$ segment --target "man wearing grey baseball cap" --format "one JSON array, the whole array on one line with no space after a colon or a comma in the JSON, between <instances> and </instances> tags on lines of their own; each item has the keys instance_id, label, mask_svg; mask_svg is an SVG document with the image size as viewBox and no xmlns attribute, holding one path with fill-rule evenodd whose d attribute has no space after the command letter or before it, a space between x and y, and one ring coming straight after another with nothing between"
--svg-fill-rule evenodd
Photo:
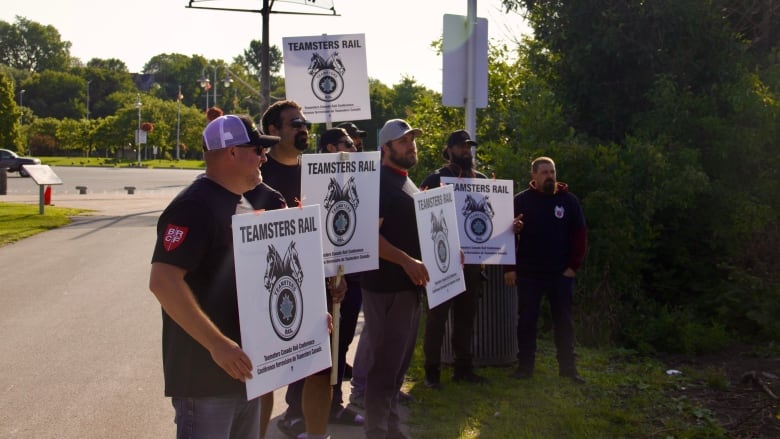
<instances>
[{"instance_id":1,"label":"man wearing grey baseball cap","mask_svg":"<svg viewBox=\"0 0 780 439\"><path fill-rule=\"evenodd\" d=\"M216 118L208 124L203 133L204 160L206 164L205 176L197 179L175 197L160 216L157 226L157 239L153 253L149 287L162 306L162 336L165 395L171 397L178 431L177 437L224 437L256 439L260 436L260 397L248 401L244 382L252 376L252 362L241 348L241 342L231 227L232 216L246 209L271 209L285 207L281 195L277 193L261 205L254 205L241 195L252 191L262 183L260 168L266 161L267 149L279 141L278 137L263 135L248 116L228 115Z\"/></svg>"},{"instance_id":2,"label":"man wearing grey baseball cap","mask_svg":"<svg viewBox=\"0 0 780 439\"><path fill-rule=\"evenodd\" d=\"M380 171L379 238L379 269L363 273L361 279L365 325L361 340L365 337L373 358L368 369L366 382L365 405L366 414L365 429L367 439L399 439L405 437L400 430L398 407L398 394L412 357L420 318L420 297L430 277L421 259L413 195L418 189L408 176L408 172L418 161L416 138L422 134L421 130L410 126L404 119L392 119L385 123L379 134L382 159Z\"/></svg>"}]
</instances>

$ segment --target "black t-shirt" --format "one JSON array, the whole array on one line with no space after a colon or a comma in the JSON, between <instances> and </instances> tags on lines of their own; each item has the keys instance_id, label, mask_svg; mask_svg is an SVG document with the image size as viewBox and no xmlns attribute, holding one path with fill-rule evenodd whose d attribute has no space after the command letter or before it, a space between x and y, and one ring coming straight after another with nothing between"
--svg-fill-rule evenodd
<instances>
[{"instance_id":1,"label":"black t-shirt","mask_svg":"<svg viewBox=\"0 0 780 439\"><path fill-rule=\"evenodd\" d=\"M185 279L203 311L225 336L241 344L232 237L232 218L242 197L230 192L208 178L199 178L181 192L162 213L157 224L158 237L151 261L170 264L187 270ZM245 393L245 384L232 378L212 360L210 353L187 333L163 311L163 361L166 396L197 397ZM270 201L265 205L252 205L256 209L275 209L279 207L279 199L274 203L272 193L265 199ZM257 192L269 192L264 187Z\"/></svg>"},{"instance_id":2,"label":"black t-shirt","mask_svg":"<svg viewBox=\"0 0 780 439\"><path fill-rule=\"evenodd\" d=\"M261 170L264 182L269 186L278 191L283 195L288 207L297 207L296 198L300 198L301 190L301 168L300 164L291 166L283 164L275 160L268 154L266 163L262 166Z\"/></svg>"},{"instance_id":3,"label":"black t-shirt","mask_svg":"<svg viewBox=\"0 0 780 439\"><path fill-rule=\"evenodd\" d=\"M379 215L383 220L379 233L392 244L412 257L421 260L421 253L419 242L414 204L412 194L420 191L409 178L386 166L382 166L380 170L380 184ZM380 258L378 270L364 272L361 281L362 287L370 291L381 292L392 292L404 290L411 290L416 288L401 266Z\"/></svg>"},{"instance_id":4,"label":"black t-shirt","mask_svg":"<svg viewBox=\"0 0 780 439\"><path fill-rule=\"evenodd\" d=\"M257 186L252 190L242 194L256 210L264 209L267 210L274 210L287 207L286 201L281 193L268 185L264 181Z\"/></svg>"}]
</instances>

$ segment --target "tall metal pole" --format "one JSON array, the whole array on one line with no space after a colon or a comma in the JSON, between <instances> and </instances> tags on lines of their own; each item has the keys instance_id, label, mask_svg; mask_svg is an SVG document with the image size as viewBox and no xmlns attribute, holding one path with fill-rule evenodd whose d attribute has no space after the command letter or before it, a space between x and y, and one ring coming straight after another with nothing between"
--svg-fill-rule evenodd
<instances>
[{"instance_id":1,"label":"tall metal pole","mask_svg":"<svg viewBox=\"0 0 780 439\"><path fill-rule=\"evenodd\" d=\"M86 81L86 118L88 122L90 118L90 86L91 80Z\"/></svg>"},{"instance_id":2,"label":"tall metal pole","mask_svg":"<svg viewBox=\"0 0 780 439\"><path fill-rule=\"evenodd\" d=\"M213 86L213 102L212 106L217 106L217 66L211 66L213 70L214 75Z\"/></svg>"},{"instance_id":3,"label":"tall metal pole","mask_svg":"<svg viewBox=\"0 0 780 439\"><path fill-rule=\"evenodd\" d=\"M468 0L467 13L467 30L468 34L467 45L467 60L466 64L467 68L466 83L466 100L465 107L466 129L472 135L474 140L476 140L476 98L475 94L476 78L476 70L475 66L476 54L477 0ZM472 156L475 157L475 147L472 145Z\"/></svg>"},{"instance_id":4,"label":"tall metal pole","mask_svg":"<svg viewBox=\"0 0 780 439\"><path fill-rule=\"evenodd\" d=\"M179 85L179 93L176 97L176 160L180 160L181 158L179 155L179 146L181 143L179 140L179 133L181 133L181 85Z\"/></svg>"},{"instance_id":5,"label":"tall metal pole","mask_svg":"<svg viewBox=\"0 0 780 439\"><path fill-rule=\"evenodd\" d=\"M140 98L140 92L137 96L136 104L138 116L138 125L136 133L136 142L138 162L138 167L141 168L141 155L140 140L141 134L140 136L141 130L141 106L142 104Z\"/></svg>"},{"instance_id":6,"label":"tall metal pole","mask_svg":"<svg viewBox=\"0 0 780 439\"><path fill-rule=\"evenodd\" d=\"M270 13L269 0L263 0L262 19L262 33L261 68L261 76L260 80L261 84L262 104L261 113L264 113L266 109L270 106L270 48L269 44L270 32L269 28L270 24Z\"/></svg>"},{"instance_id":7,"label":"tall metal pole","mask_svg":"<svg viewBox=\"0 0 780 439\"><path fill-rule=\"evenodd\" d=\"M24 125L23 124L23 109L22 111L23 103L23 96L26 91L26 89L21 89L19 95L20 118L20 126Z\"/></svg>"},{"instance_id":8,"label":"tall metal pole","mask_svg":"<svg viewBox=\"0 0 780 439\"><path fill-rule=\"evenodd\" d=\"M177 125L176 148L176 161L180 160L180 115L181 97L182 99L181 90L181 85L178 86L177 105Z\"/></svg>"}]
</instances>

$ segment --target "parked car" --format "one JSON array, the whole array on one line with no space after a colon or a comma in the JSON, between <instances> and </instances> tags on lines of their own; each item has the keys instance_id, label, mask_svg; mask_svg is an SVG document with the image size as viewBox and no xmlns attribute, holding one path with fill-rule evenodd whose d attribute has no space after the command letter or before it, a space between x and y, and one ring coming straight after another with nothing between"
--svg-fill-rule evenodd
<instances>
[{"instance_id":1,"label":"parked car","mask_svg":"<svg viewBox=\"0 0 780 439\"><path fill-rule=\"evenodd\" d=\"M19 172L21 177L25 177L30 176L21 165L37 165L41 164L41 160L37 158L20 156L14 152L6 149L0 149L0 167L4 167L7 168L9 172Z\"/></svg>"}]
</instances>

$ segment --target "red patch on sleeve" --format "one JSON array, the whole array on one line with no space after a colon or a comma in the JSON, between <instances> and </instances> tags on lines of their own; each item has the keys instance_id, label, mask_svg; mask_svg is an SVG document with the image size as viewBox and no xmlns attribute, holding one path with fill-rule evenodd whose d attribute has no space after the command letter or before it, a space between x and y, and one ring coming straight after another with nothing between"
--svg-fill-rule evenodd
<instances>
[{"instance_id":1,"label":"red patch on sleeve","mask_svg":"<svg viewBox=\"0 0 780 439\"><path fill-rule=\"evenodd\" d=\"M184 241L188 232L188 228L186 227L169 224L166 229L163 239L163 246L165 250L169 252L175 249L181 245Z\"/></svg>"}]
</instances>

